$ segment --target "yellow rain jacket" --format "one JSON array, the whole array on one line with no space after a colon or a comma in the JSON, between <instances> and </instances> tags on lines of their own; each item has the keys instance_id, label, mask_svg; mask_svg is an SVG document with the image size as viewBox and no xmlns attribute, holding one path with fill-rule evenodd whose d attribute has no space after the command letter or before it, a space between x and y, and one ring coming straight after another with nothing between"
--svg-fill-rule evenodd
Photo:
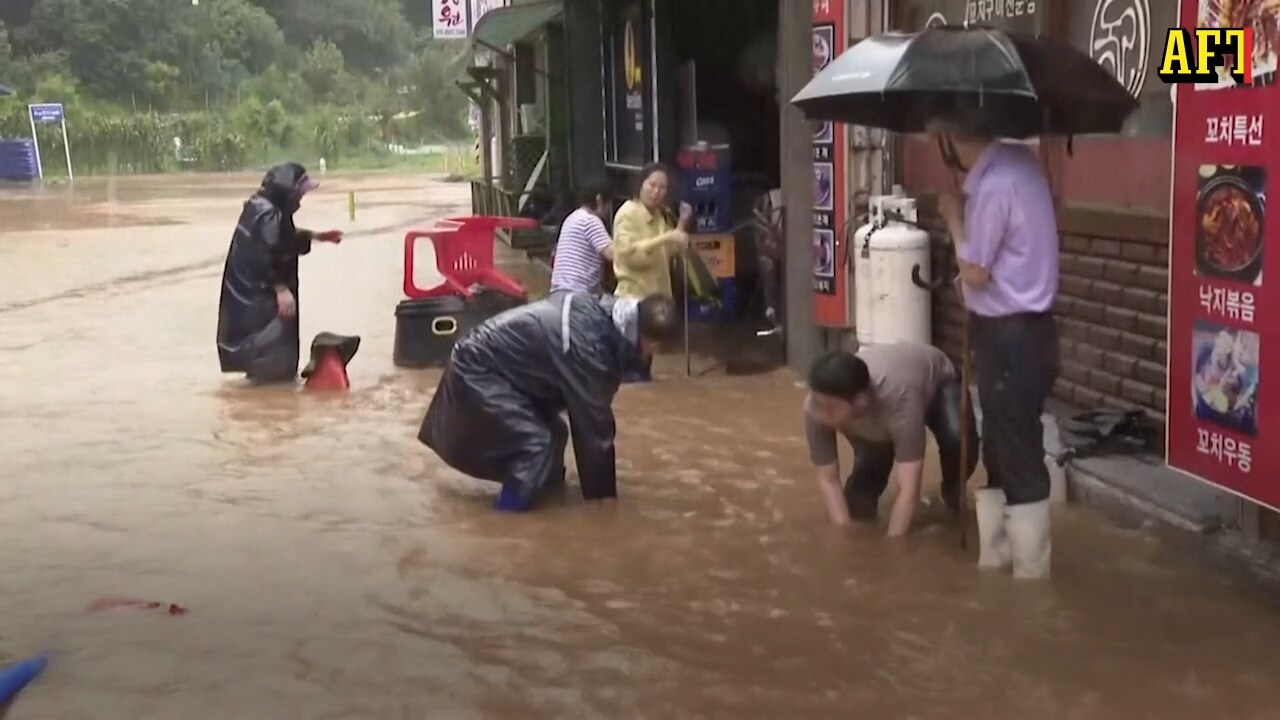
<instances>
[{"instance_id":1,"label":"yellow rain jacket","mask_svg":"<svg viewBox=\"0 0 1280 720\"><path fill-rule=\"evenodd\" d=\"M670 269L670 259L675 242L681 235L663 212L652 213L639 201L631 200L624 203L616 213L613 226L614 270L617 280L615 296L638 299L654 293L673 297Z\"/></svg>"}]
</instances>

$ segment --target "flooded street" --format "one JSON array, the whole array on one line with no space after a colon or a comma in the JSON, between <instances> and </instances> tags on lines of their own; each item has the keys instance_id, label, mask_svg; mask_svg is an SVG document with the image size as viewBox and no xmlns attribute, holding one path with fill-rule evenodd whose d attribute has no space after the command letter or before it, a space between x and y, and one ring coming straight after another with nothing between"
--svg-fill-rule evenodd
<instances>
[{"instance_id":1,"label":"flooded street","mask_svg":"<svg viewBox=\"0 0 1280 720\"><path fill-rule=\"evenodd\" d=\"M884 718L1275 718L1280 697L1273 678L1280 646L1280 612L1272 600L1136 533L1116 531L1085 510L1055 511L1054 581L1041 587L978 574L948 525L932 525L900 545L867 530L839 531L826 526L801 436L800 393L790 376L683 378L682 358L661 358L657 384L624 388L618 399L620 504L601 508L573 501L525 516L499 516L489 508L491 489L442 467L414 437L438 374L394 369L391 356L405 229L466 211L468 186L389 174L325 178L297 216L302 227L347 229L347 241L303 257L300 305L304 343L323 330L363 336L347 398L247 389L237 377L219 375L214 342L220 271L239 207L259 178L243 175L90 181L41 191L0 189L0 423L6 460L0 488L1 660L49 650L51 667L12 707L8 720L454 718ZM181 603L186 616L84 612L89 601L112 594ZM357 220L347 220L347 191L357 193Z\"/></svg>"}]
</instances>

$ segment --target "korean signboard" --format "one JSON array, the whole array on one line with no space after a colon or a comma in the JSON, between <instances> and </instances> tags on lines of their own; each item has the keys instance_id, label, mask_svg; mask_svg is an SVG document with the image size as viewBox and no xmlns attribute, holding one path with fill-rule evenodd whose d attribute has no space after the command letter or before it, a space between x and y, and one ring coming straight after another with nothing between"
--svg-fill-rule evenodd
<instances>
[{"instance_id":1,"label":"korean signboard","mask_svg":"<svg viewBox=\"0 0 1280 720\"><path fill-rule=\"evenodd\" d=\"M651 127L646 110L649 92L646 82L649 78L650 57L642 3L637 0L620 5L613 23L611 95L613 118L610 161L625 165L640 166L647 162L650 154L646 136Z\"/></svg>"},{"instance_id":2,"label":"korean signboard","mask_svg":"<svg viewBox=\"0 0 1280 720\"><path fill-rule=\"evenodd\" d=\"M433 6L433 34L435 39L463 39L467 37L469 32L469 6L467 0L432 0Z\"/></svg>"},{"instance_id":3,"label":"korean signboard","mask_svg":"<svg viewBox=\"0 0 1280 720\"><path fill-rule=\"evenodd\" d=\"M48 124L57 124L61 128L68 178L74 180L69 137L67 131L65 108L62 103L36 103L28 106L30 124L32 137L34 144L36 163L40 179L44 179L43 162L41 155L39 135L37 131L38 126Z\"/></svg>"},{"instance_id":4,"label":"korean signboard","mask_svg":"<svg viewBox=\"0 0 1280 720\"><path fill-rule=\"evenodd\" d=\"M1268 217L1268 186L1280 176L1280 160L1270 124L1280 115L1280 92L1273 86L1278 38L1276 10L1256 3L1228 18L1219 17L1220 4L1211 0L1181 0L1179 25L1186 31L1172 30L1160 43L1160 78L1176 87L1173 151L1170 268L1167 461L1170 466L1271 508L1280 508L1280 446L1269 441L1280 440L1280 395L1260 382L1263 362L1280 359L1280 325L1265 317L1280 302L1280 250L1266 251L1266 245L1280 229L1280 218Z\"/></svg>"},{"instance_id":5,"label":"korean signboard","mask_svg":"<svg viewBox=\"0 0 1280 720\"><path fill-rule=\"evenodd\" d=\"M812 126L813 178L813 276L815 299L815 317L818 325L843 326L847 324L847 273L841 248L845 245L844 228L846 209L843 201L846 183L847 151L845 124L817 120ZM845 20L845 0L814 0L812 47L813 72L817 74L848 47Z\"/></svg>"},{"instance_id":6,"label":"korean signboard","mask_svg":"<svg viewBox=\"0 0 1280 720\"><path fill-rule=\"evenodd\" d=\"M947 25L976 24L1010 30L1034 33L1041 31L1045 0L912 0L909 4L912 26L917 28Z\"/></svg>"},{"instance_id":7,"label":"korean signboard","mask_svg":"<svg viewBox=\"0 0 1280 720\"><path fill-rule=\"evenodd\" d=\"M470 36L480 19L488 12L506 6L508 0L432 0L433 34L435 39L464 39Z\"/></svg>"}]
</instances>

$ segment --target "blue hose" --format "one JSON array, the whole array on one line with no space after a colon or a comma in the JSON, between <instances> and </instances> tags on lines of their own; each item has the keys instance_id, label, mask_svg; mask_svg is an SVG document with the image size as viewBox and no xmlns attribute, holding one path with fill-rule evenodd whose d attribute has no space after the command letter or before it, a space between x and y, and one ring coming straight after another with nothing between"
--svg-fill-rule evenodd
<instances>
[{"instance_id":1,"label":"blue hose","mask_svg":"<svg viewBox=\"0 0 1280 720\"><path fill-rule=\"evenodd\" d=\"M10 702L16 695L43 672L49 662L46 655L41 654L16 663L0 671L0 705Z\"/></svg>"}]
</instances>

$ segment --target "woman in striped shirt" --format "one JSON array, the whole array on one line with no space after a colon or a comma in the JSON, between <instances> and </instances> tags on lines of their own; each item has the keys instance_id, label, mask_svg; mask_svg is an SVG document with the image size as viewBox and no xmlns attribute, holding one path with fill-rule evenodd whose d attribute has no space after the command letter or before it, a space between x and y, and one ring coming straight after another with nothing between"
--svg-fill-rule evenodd
<instances>
[{"instance_id":1,"label":"woman in striped shirt","mask_svg":"<svg viewBox=\"0 0 1280 720\"><path fill-rule=\"evenodd\" d=\"M555 251L550 292L566 291L599 295L603 263L613 261L612 241L602 219L611 211L610 187L602 181L587 183L579 193L579 208L572 212L561 225Z\"/></svg>"}]
</instances>

